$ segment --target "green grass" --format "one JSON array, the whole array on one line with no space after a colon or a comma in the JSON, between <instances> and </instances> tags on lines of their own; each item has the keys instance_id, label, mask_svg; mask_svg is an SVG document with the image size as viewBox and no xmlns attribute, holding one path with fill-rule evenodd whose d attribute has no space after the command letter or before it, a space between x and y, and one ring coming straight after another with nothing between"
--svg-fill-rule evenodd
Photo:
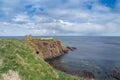
<instances>
[{"instance_id":1,"label":"green grass","mask_svg":"<svg viewBox=\"0 0 120 80\"><path fill-rule=\"evenodd\" d=\"M6 73L10 70L12 70L18 72L21 79L22 80L83 80L82 78L74 77L66 74L60 71L54 69L42 59L30 49L30 48L24 40L10 39L0 39L0 60L4 61L0 64L0 80L3 78L1 76L5 73Z\"/></svg>"},{"instance_id":2,"label":"green grass","mask_svg":"<svg viewBox=\"0 0 120 80\"><path fill-rule=\"evenodd\" d=\"M45 41L55 41L55 39L51 38L47 39L43 38L45 39L40 38L36 38L33 40Z\"/></svg>"}]
</instances>

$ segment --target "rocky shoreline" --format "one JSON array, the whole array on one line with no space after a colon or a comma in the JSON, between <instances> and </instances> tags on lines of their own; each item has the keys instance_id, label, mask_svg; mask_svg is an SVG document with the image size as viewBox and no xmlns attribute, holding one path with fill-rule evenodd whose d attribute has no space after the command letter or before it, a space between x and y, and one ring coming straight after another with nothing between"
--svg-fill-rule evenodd
<instances>
[{"instance_id":1,"label":"rocky shoreline","mask_svg":"<svg viewBox=\"0 0 120 80\"><path fill-rule=\"evenodd\" d=\"M53 59L54 60L50 60L46 61L54 68L63 71L61 72L65 72L67 74L74 75L72 76L82 77L89 80L111 80L112 79L116 80L120 80L120 69L117 67L116 67L112 69L111 67L111 71L107 72L105 72L105 73L100 70L101 69L96 69L96 70L92 72L93 71L83 70L79 70L81 69L75 70L70 70L68 66L63 64L62 63L58 61ZM102 79L98 79L101 77L96 77L95 73L96 74L102 75L101 74L103 75Z\"/></svg>"}]
</instances>

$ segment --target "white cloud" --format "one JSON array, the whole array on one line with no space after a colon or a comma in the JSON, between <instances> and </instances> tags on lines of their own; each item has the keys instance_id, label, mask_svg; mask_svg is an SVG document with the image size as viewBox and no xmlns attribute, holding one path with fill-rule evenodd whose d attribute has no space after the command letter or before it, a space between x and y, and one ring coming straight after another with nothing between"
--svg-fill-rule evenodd
<instances>
[{"instance_id":1,"label":"white cloud","mask_svg":"<svg viewBox=\"0 0 120 80\"><path fill-rule=\"evenodd\" d=\"M16 16L14 16L16 17L12 19L13 21L18 22L24 22L29 21L29 16L25 14L20 14Z\"/></svg>"},{"instance_id":2,"label":"white cloud","mask_svg":"<svg viewBox=\"0 0 120 80\"><path fill-rule=\"evenodd\" d=\"M30 33L34 35L64 35L62 34L69 35L81 35L79 34L85 35L89 35L89 33L95 35L109 35L116 34L120 35L120 27L119 29L120 21L120 15L119 13L120 3L119 1L116 5L116 9L112 9L103 5L99 3L99 0L68 0L68 2L64 3L63 2L65 1L59 0L60 1L55 0L52 2L49 0L35 0L33 1L29 0L24 2L26 3L22 4L21 2L23 1L17 0L18 1L14 0L13 2L4 0L5 1L0 1L2 3L0 10L1 11L7 15L7 17L12 16L10 20L9 18L10 21L1 21L0 24L0 28L2 35L10 35L8 34L17 35L21 35L30 34ZM37 8L38 9L43 6L45 8L45 12L36 14L36 10L35 12L28 13L26 9L25 8L26 5L32 5L33 8ZM91 9L87 9L88 5L86 4L90 4L92 7ZM4 34L2 33L2 29L3 31L5 30Z\"/></svg>"},{"instance_id":3,"label":"white cloud","mask_svg":"<svg viewBox=\"0 0 120 80\"><path fill-rule=\"evenodd\" d=\"M110 35L117 32L117 33L120 32L120 26L119 28L120 23L118 23L118 20L120 20L120 17L110 17L110 19L114 19L109 22L102 24L104 23L99 23L99 18L96 20L85 22L80 23L78 22L72 22L61 20L54 19L46 17L35 16L30 19L27 16L19 15L18 20L14 20L17 21L26 22L22 24L21 24L13 22L14 23L11 23L1 22L1 26L3 26L5 30L6 28L7 30L12 27L14 31L15 30L19 32L20 31L15 29L19 28L21 31L21 29L27 31L21 35L23 35L27 34L40 35L63 35L65 31L65 35L80 35L80 34L84 35L88 35L90 33L91 35L91 33L95 35L106 35L110 34ZM104 17L103 19L105 20ZM87 20L87 17L86 18Z\"/></svg>"}]
</instances>

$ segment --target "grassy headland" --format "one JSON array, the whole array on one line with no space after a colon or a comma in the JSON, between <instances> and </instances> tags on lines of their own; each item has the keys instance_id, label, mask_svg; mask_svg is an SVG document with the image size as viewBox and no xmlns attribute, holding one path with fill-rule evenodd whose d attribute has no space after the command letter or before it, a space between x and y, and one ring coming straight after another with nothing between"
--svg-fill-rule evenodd
<instances>
[{"instance_id":1,"label":"grassy headland","mask_svg":"<svg viewBox=\"0 0 120 80\"><path fill-rule=\"evenodd\" d=\"M64 73L60 71L54 69L47 63L34 52L32 50L24 40L10 39L0 39L0 80L12 80L14 79L12 78L17 78L13 80L85 80L84 79L71 76ZM8 79L9 78L11 79Z\"/></svg>"}]
</instances>

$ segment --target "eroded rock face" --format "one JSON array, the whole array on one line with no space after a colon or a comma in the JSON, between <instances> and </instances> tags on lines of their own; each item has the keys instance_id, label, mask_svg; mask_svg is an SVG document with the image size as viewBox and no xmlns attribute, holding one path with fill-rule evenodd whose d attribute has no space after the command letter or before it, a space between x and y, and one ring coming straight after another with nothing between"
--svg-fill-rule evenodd
<instances>
[{"instance_id":1,"label":"eroded rock face","mask_svg":"<svg viewBox=\"0 0 120 80\"><path fill-rule=\"evenodd\" d=\"M30 40L29 44L34 48L35 52L39 55L44 59L50 59L61 55L68 52L68 48L63 45L59 40L51 39L53 40L50 40L46 39L48 40L43 39L45 40L37 39L33 39L31 40Z\"/></svg>"}]
</instances>

